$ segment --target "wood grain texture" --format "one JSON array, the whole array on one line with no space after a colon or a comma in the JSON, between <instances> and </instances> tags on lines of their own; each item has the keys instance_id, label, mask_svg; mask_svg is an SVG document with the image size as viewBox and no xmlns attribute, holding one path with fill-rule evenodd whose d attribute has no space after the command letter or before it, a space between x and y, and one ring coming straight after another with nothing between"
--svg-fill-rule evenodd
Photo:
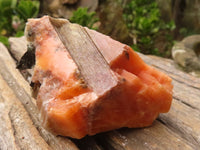
<instances>
[{"instance_id":1,"label":"wood grain texture","mask_svg":"<svg viewBox=\"0 0 200 150\"><path fill-rule=\"evenodd\" d=\"M35 127L29 117L29 116L24 108L12 90L9 86L5 81L1 75L0 77L0 84L1 96L4 101L4 108L2 113L4 118L4 126L8 128L8 132L10 129L10 136L8 136L8 138L3 137L5 136L4 134L1 138L8 142L8 146L12 145L13 149L19 148L22 149L32 149L34 148L39 150L40 149L50 149L50 148L43 139L38 133ZM13 138L12 143L8 140L11 136ZM5 133L3 132L7 130L1 130L1 133Z\"/></svg>"},{"instance_id":2,"label":"wood grain texture","mask_svg":"<svg viewBox=\"0 0 200 150\"><path fill-rule=\"evenodd\" d=\"M125 128L95 135L96 136L88 136L80 140L69 139L61 137L49 136L49 133L40 127L38 114L34 99L30 96L31 94L30 87L27 81L22 76L19 71L15 69L15 64L5 47L3 48L4 52L2 52L2 44L0 47L0 115L0 132L2 133L0 136L0 149L14 149L27 148L26 143L32 142L28 146L36 145L37 148L52 149L65 149L58 146L58 143L60 143L69 149L97 150L133 150L158 150L162 149L167 150L175 149L176 150L197 150L200 146L200 79L190 75L177 69L173 61L168 59L161 58L154 56L148 56L139 54L145 62L151 65L157 69L169 75L173 80L174 89L173 90L173 102L169 113L159 115L158 119L149 127L138 129L131 129ZM31 132L33 142L29 141L25 131ZM20 130L23 123L24 131ZM57 143L57 146L52 146L54 142ZM9 140L5 140L6 137Z\"/></svg>"},{"instance_id":3,"label":"wood grain texture","mask_svg":"<svg viewBox=\"0 0 200 150\"><path fill-rule=\"evenodd\" d=\"M155 121L151 127L139 129L130 129L124 128L117 131L112 131L107 133L107 136L102 136L97 139L103 141L107 141L106 142L104 146L108 149L127 150L137 149L135 150L150 149L156 150L159 149L163 149L167 150L176 149L186 149L191 150L195 148L194 146L177 134L171 131L164 125L158 121Z\"/></svg>"}]
</instances>

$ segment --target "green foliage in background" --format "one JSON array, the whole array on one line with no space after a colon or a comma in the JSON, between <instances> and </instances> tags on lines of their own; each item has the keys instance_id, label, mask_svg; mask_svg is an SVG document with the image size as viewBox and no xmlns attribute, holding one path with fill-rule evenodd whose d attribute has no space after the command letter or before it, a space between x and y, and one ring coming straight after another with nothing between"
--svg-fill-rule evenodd
<instances>
[{"instance_id":1,"label":"green foliage in background","mask_svg":"<svg viewBox=\"0 0 200 150\"><path fill-rule=\"evenodd\" d=\"M97 30L97 27L94 27L94 24L100 20L96 17L96 12L88 12L88 8L83 8L81 7L79 8L75 11L74 11L73 15L70 19L69 18L70 22L80 24L80 25L88 27L88 28Z\"/></svg>"},{"instance_id":2,"label":"green foliage in background","mask_svg":"<svg viewBox=\"0 0 200 150\"><path fill-rule=\"evenodd\" d=\"M175 27L175 25L173 21L166 23L162 20L161 21L160 11L157 4L154 0L132 0L130 3L125 6L123 16L129 30L130 34L130 35L134 40L134 47L138 47L135 49L141 49L143 53L151 54L160 55L158 49L154 47L155 43L155 40L163 31L167 33L168 32L172 31Z\"/></svg>"},{"instance_id":3,"label":"green foliage in background","mask_svg":"<svg viewBox=\"0 0 200 150\"><path fill-rule=\"evenodd\" d=\"M16 36L18 37L23 35L23 31L25 26L25 22L26 22L28 18L36 17L39 11L39 5L40 5L39 1L23 0L0 0L0 42L4 43L7 47L8 45L8 38L6 37L12 36Z\"/></svg>"},{"instance_id":4,"label":"green foliage in background","mask_svg":"<svg viewBox=\"0 0 200 150\"><path fill-rule=\"evenodd\" d=\"M16 9L19 15L22 19L26 21L28 18L33 18L37 17L39 10L39 5L40 5L39 1L24 0L20 0L17 6L17 9Z\"/></svg>"}]
</instances>

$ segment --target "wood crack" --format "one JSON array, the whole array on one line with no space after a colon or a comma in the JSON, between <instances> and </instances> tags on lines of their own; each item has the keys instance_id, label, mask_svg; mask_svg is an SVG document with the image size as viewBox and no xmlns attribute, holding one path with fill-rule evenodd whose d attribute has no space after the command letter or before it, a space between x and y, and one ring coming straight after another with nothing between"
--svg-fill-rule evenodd
<instances>
[{"instance_id":1,"label":"wood crack","mask_svg":"<svg viewBox=\"0 0 200 150\"><path fill-rule=\"evenodd\" d=\"M196 110L200 110L198 107L194 107L194 106L186 102L175 96L173 96L174 99L181 102L182 103L187 106L191 108Z\"/></svg>"},{"instance_id":2,"label":"wood crack","mask_svg":"<svg viewBox=\"0 0 200 150\"><path fill-rule=\"evenodd\" d=\"M0 149L5 150L3 149L8 149L8 150L10 149L15 150L19 149L19 146L15 138L15 128L13 128L12 120L9 118L9 114L10 108L8 111L8 106L6 106L6 102L2 95L1 95L0 96L0 122L2 123L0 127L0 134L1 132L0 139ZM0 91L0 95L1 93Z\"/></svg>"},{"instance_id":3,"label":"wood crack","mask_svg":"<svg viewBox=\"0 0 200 150\"><path fill-rule=\"evenodd\" d=\"M156 119L158 121L166 127L169 131L178 135L186 141L188 141L187 144L188 144L195 149L197 147L199 147L199 143L198 142L193 136L193 139L191 134L190 138L191 137L189 141L188 138L189 137L186 137L184 132L180 129L176 127L172 126L169 124L163 119L159 117Z\"/></svg>"},{"instance_id":4,"label":"wood crack","mask_svg":"<svg viewBox=\"0 0 200 150\"><path fill-rule=\"evenodd\" d=\"M172 79L180 83L187 85L187 86L195 89L200 90L200 88L195 86L193 86L189 84L186 82L180 81L177 79L171 76L170 76Z\"/></svg>"},{"instance_id":5,"label":"wood crack","mask_svg":"<svg viewBox=\"0 0 200 150\"><path fill-rule=\"evenodd\" d=\"M195 147L199 147L200 146L200 142L196 139L198 138L196 137L191 134L187 133L189 131L185 131L184 127L180 126L175 123L171 122L164 117L160 115L160 116L156 119L160 122L165 126L172 132L177 134L181 137L186 141L187 141L189 142L187 143L195 149Z\"/></svg>"},{"instance_id":6,"label":"wood crack","mask_svg":"<svg viewBox=\"0 0 200 150\"><path fill-rule=\"evenodd\" d=\"M13 131L13 134L15 138L15 142L18 147L20 147L19 139L17 138L16 133L16 129L14 125L12 115L11 116L12 110L14 106L10 106L12 107L9 109L8 115L11 122L11 126Z\"/></svg>"}]
</instances>

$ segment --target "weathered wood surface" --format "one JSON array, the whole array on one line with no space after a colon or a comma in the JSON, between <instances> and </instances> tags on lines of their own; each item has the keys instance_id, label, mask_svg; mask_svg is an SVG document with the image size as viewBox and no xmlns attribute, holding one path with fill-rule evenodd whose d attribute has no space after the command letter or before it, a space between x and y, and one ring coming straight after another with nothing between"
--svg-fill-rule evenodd
<instances>
[{"instance_id":1,"label":"weathered wood surface","mask_svg":"<svg viewBox=\"0 0 200 150\"><path fill-rule=\"evenodd\" d=\"M6 48L0 43L0 125L0 150L13 149L56 149L65 149L74 150L78 149L89 150L116 150L158 150L162 149L171 150L171 149L178 150L197 150L200 146L200 79L183 72L177 70L172 60L151 56L147 56L140 54L144 61L158 69L168 74L173 80L174 89L173 94L173 101L171 109L169 113L161 114L151 127L136 129L130 129L126 128L99 134L94 136L86 137L80 140L76 140L58 136L58 138L41 127L35 101L35 99L31 98L31 92L29 84L17 69L15 69L17 63L13 60L19 60L20 51L24 51L24 49L18 49L16 53L16 48L10 50L14 59L11 56ZM15 42L19 41L23 39L16 39Z\"/></svg>"}]
</instances>

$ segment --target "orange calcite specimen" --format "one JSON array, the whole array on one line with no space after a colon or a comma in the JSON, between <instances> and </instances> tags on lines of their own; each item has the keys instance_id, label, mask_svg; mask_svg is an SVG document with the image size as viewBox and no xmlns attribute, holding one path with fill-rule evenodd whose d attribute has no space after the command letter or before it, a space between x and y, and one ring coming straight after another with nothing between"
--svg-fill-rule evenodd
<instances>
[{"instance_id":1,"label":"orange calcite specimen","mask_svg":"<svg viewBox=\"0 0 200 150\"><path fill-rule=\"evenodd\" d=\"M80 139L87 135L94 135L94 134L124 127L132 128L149 126L157 117L159 113L165 113L169 111L172 99L172 88L171 79L163 73L145 64L141 58L128 46L112 39L107 36L87 28L85 29L105 59L113 73L119 83L117 87L100 96L82 82L83 79L79 77L80 74L78 70L79 69L64 45L59 38L56 31L52 25L48 16L45 16L39 19L29 19L26 28L26 32L27 40L33 44L36 48L36 64L34 68L34 74L32 78L32 82L41 84L37 97L37 104L40 111L44 126L56 134Z\"/></svg>"}]
</instances>

